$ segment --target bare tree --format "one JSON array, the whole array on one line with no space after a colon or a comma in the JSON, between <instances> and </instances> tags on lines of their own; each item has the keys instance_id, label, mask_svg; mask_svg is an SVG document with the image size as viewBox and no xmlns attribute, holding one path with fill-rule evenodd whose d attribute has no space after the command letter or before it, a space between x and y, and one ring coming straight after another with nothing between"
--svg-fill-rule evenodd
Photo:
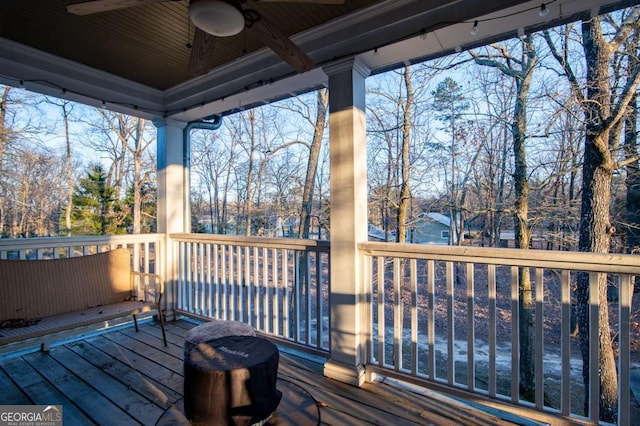
<instances>
[{"instance_id":1,"label":"bare tree","mask_svg":"<svg viewBox=\"0 0 640 426\"><path fill-rule=\"evenodd\" d=\"M610 221L611 182L614 171L628 164L629 159L619 163L613 154L619 150L621 122L640 82L640 68L636 68L616 94L612 93L610 67L613 56L633 32L637 31L640 9L636 7L627 12L618 27L612 31L612 36L608 41L603 31L603 18L598 16L582 21L582 42L586 68L586 87L582 87L576 74L566 55L557 48L556 43L549 30L543 33L553 56L560 66L570 85L574 96L582 106L586 129L584 152L579 250L584 252L607 253L611 245L611 237L615 230ZM589 413L589 332L590 288L597 289L600 300L598 337L599 341L600 420L614 423L617 415L617 375L610 331L609 315L607 307L607 274L599 274L595 283L591 286L589 274L581 273L578 277L578 286L576 292L579 339L583 362L583 379L585 386L585 413Z\"/></svg>"},{"instance_id":2,"label":"bare tree","mask_svg":"<svg viewBox=\"0 0 640 426\"><path fill-rule=\"evenodd\" d=\"M427 111L430 105L430 95L429 86L433 78L439 71L426 66L421 65L414 67L407 66L398 70L372 79L368 86L367 116L368 122L368 147L369 221L383 230L385 241L394 240L400 242L413 241L413 231L419 206L414 203L414 189L427 193L432 190L429 183L438 180L438 172L434 166L434 160L430 155L433 151Z\"/></svg>"},{"instance_id":3,"label":"bare tree","mask_svg":"<svg viewBox=\"0 0 640 426\"><path fill-rule=\"evenodd\" d=\"M401 104L402 116L402 127L401 134L402 136L400 162L400 187L398 203L397 222L398 228L397 237L397 241L403 243L407 241L407 227L409 204L411 193L409 180L410 170L410 146L412 126L412 110L414 106L414 92L410 73L412 68L405 66L402 73L405 95L407 96Z\"/></svg>"},{"instance_id":4,"label":"bare tree","mask_svg":"<svg viewBox=\"0 0 640 426\"><path fill-rule=\"evenodd\" d=\"M221 137L219 132L201 131L194 131L191 140L191 170L198 176L197 180L201 187L207 194L208 202L206 206L211 224L211 233L226 234L227 212L227 202L237 154L237 144L232 144ZM197 212L201 214L205 212Z\"/></svg>"},{"instance_id":5,"label":"bare tree","mask_svg":"<svg viewBox=\"0 0 640 426\"><path fill-rule=\"evenodd\" d=\"M8 142L10 130L7 125L6 121L7 115L9 94L12 88L9 86L3 86L2 95L0 99L0 237L4 229L5 215L5 192L4 185L1 183L3 175L4 159L4 150Z\"/></svg>"},{"instance_id":6,"label":"bare tree","mask_svg":"<svg viewBox=\"0 0 640 426\"><path fill-rule=\"evenodd\" d=\"M316 178L318 171L318 165L323 142L326 123L329 93L327 89L320 89L308 95L300 95L285 101L273 104L273 108L283 111L287 114L293 113L295 117L302 118L302 122L295 126L295 132L290 136L283 135L283 140L289 139L300 142L300 144L308 147L308 155L306 159L306 170L304 176L300 207L298 212L299 222L297 231L300 238L309 238L314 206L314 193L317 185ZM290 174L288 170L285 174ZM309 138L310 142L306 142Z\"/></svg>"},{"instance_id":7,"label":"bare tree","mask_svg":"<svg viewBox=\"0 0 640 426\"><path fill-rule=\"evenodd\" d=\"M258 137L256 127L256 110L252 109L248 113L247 117L249 121L248 167L246 190L246 194L244 210L246 217L246 228L245 235L251 236L252 226L253 201L255 194L258 190L253 188L259 188L259 182L261 175L262 168L264 165L265 157L259 158L258 173L255 172L256 164L256 158L259 154ZM257 181L254 185L254 174L257 174ZM268 154L268 150L262 150L263 154Z\"/></svg>"},{"instance_id":8,"label":"bare tree","mask_svg":"<svg viewBox=\"0 0 640 426\"><path fill-rule=\"evenodd\" d=\"M315 184L319 157L324 134L324 130L326 126L326 120L328 101L328 89L322 89L317 91L316 100L316 111L313 134L312 140L310 146L303 192L300 213L300 223L298 233L300 238L309 238L313 201L313 192Z\"/></svg>"},{"instance_id":9,"label":"bare tree","mask_svg":"<svg viewBox=\"0 0 640 426\"><path fill-rule=\"evenodd\" d=\"M73 192L73 176L71 142L69 128L69 114L71 113L72 107L68 101L63 101L60 105L62 112L65 135L65 170L67 187L66 198L65 221L66 236L71 236L71 215Z\"/></svg>"},{"instance_id":10,"label":"bare tree","mask_svg":"<svg viewBox=\"0 0 640 426\"><path fill-rule=\"evenodd\" d=\"M143 186L149 182L152 171L148 163L144 164L145 157L144 156L148 151L150 146L152 146L154 139L150 137L145 137L146 134L145 129L147 124L145 120L138 118L134 121L135 127L131 137L123 141L132 158L133 164L133 172L131 176L131 185L133 196L132 233L137 234L141 233Z\"/></svg>"},{"instance_id":11,"label":"bare tree","mask_svg":"<svg viewBox=\"0 0 640 426\"><path fill-rule=\"evenodd\" d=\"M548 236L546 248L550 250L575 250L577 246L577 239L579 216L579 201L580 197L579 172L581 167L582 159L580 146L584 136L582 122L576 118L576 105L570 94L548 93L548 97L557 103L556 111L549 115L548 124L542 139L545 149L538 147L538 171L542 171L546 174L534 184L534 193L538 198L534 208L537 212L536 222L544 224Z\"/></svg>"},{"instance_id":12,"label":"bare tree","mask_svg":"<svg viewBox=\"0 0 640 426\"><path fill-rule=\"evenodd\" d=\"M387 116L398 113L385 114L383 105L376 105L368 110L372 124L370 132L372 136L369 142L369 164L368 168L370 191L370 200L371 206L369 210L377 219L372 222L380 224L384 231L385 241L389 241L392 228L396 228L397 213L393 219L392 211L397 208L395 195L398 184L397 167L397 154L395 146L397 124L387 123ZM381 90L380 97L387 96Z\"/></svg>"},{"instance_id":13,"label":"bare tree","mask_svg":"<svg viewBox=\"0 0 640 426\"><path fill-rule=\"evenodd\" d=\"M511 129L513 141L514 165L514 181L515 191L514 216L516 248L528 249L530 245L531 233L528 215L528 207L529 185L528 181L526 147L527 121L526 107L534 71L538 60L533 41L533 36L530 34L520 38L520 57L515 57L505 45L489 45L491 50L484 54L479 54L473 51L470 52L477 64L492 67L497 69L506 76L513 78L516 86L516 98L513 111ZM530 277L529 268L520 268L519 272L520 366L520 392L526 400L533 401L535 397L535 334L533 318L534 303Z\"/></svg>"},{"instance_id":14,"label":"bare tree","mask_svg":"<svg viewBox=\"0 0 640 426\"><path fill-rule=\"evenodd\" d=\"M38 119L44 116L38 111L42 98L33 95L28 92L7 86L1 86L0 99L0 236L5 234L11 237L22 237L51 235L57 231L56 216L60 201L59 197L58 158L49 150L45 149L39 136L47 131ZM38 206L43 210L38 212Z\"/></svg>"},{"instance_id":15,"label":"bare tree","mask_svg":"<svg viewBox=\"0 0 640 426\"><path fill-rule=\"evenodd\" d=\"M475 186L476 207L475 213L479 214L483 231L481 237L481 245L498 246L503 219L507 212L505 205L510 193L511 180L507 178L513 174L509 164L513 145L511 132L514 84L513 79L505 79L501 72L492 67L473 67L473 73L477 88L483 95L480 111L476 112L473 119L476 124L474 128L478 142L477 149L479 157L472 171L471 185ZM486 115L482 112L486 108Z\"/></svg>"},{"instance_id":16,"label":"bare tree","mask_svg":"<svg viewBox=\"0 0 640 426\"><path fill-rule=\"evenodd\" d=\"M265 229L261 222L265 221L266 204L270 201L265 199L266 187L270 180L265 178L265 173L269 173L268 163L277 156L291 147L298 145L309 147L307 142L297 139L290 140L286 133L285 125L286 121L278 115L280 108L265 107L252 109L239 114L227 120L234 143L238 144L243 153L244 164L236 169L238 180L244 183L238 187L238 217L245 216L246 222L245 235L251 235L256 232L262 233ZM262 212L263 218L259 217Z\"/></svg>"},{"instance_id":17,"label":"bare tree","mask_svg":"<svg viewBox=\"0 0 640 426\"><path fill-rule=\"evenodd\" d=\"M73 204L72 202L74 186L73 179L73 167L72 144L70 130L70 125L71 115L75 105L70 101L53 98L47 98L47 103L51 104L60 108L61 112L65 146L65 168L64 173L66 180L65 218L65 231L66 236L71 236L72 232L72 210Z\"/></svg>"}]
</instances>

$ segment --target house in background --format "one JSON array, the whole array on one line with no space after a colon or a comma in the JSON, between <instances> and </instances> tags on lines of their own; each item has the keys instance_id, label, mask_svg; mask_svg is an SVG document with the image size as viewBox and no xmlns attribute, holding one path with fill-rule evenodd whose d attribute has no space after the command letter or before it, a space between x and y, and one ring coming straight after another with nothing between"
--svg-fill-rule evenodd
<instances>
[{"instance_id":1,"label":"house in background","mask_svg":"<svg viewBox=\"0 0 640 426\"><path fill-rule=\"evenodd\" d=\"M369 241L378 241L382 242L386 241L385 235L385 231L383 229L371 224L369 224L368 229L368 237ZM395 235L392 236L395 238ZM390 237L391 239L391 234Z\"/></svg>"},{"instance_id":2,"label":"house in background","mask_svg":"<svg viewBox=\"0 0 640 426\"><path fill-rule=\"evenodd\" d=\"M405 243L447 245L450 243L450 232L451 222L450 217L444 214L435 212L420 213L411 223L409 227ZM369 241L387 241L384 230L369 223L368 233ZM389 231L388 241L396 241L396 229ZM454 234L453 239L453 244L456 244L456 237ZM463 242L466 237L463 236Z\"/></svg>"},{"instance_id":3,"label":"house in background","mask_svg":"<svg viewBox=\"0 0 640 426\"><path fill-rule=\"evenodd\" d=\"M418 244L433 244L448 245L450 238L450 230L451 220L449 216L435 212L431 212L427 213L421 213L417 218L413 224L410 236L412 242Z\"/></svg>"}]
</instances>

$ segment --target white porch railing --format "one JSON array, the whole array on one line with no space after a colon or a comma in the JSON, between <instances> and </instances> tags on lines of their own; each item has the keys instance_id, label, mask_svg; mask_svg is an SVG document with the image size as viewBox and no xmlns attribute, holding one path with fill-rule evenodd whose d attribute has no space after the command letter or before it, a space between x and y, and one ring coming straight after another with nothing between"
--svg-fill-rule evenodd
<instances>
[{"instance_id":1,"label":"white porch railing","mask_svg":"<svg viewBox=\"0 0 640 426\"><path fill-rule=\"evenodd\" d=\"M586 414L583 409L582 358L572 326L576 281L579 274L588 274L591 284L591 331L598 329L598 311L601 304L608 303L618 371L618 425L632 425L631 367L640 368L640 353L632 348L632 337L638 334L632 326L637 314L631 307L633 282L640 273L640 259L636 256L459 247L444 247L371 242L358 245L365 260L367 341L366 369L368 373L383 375L430 387L453 388L564 416L595 421L598 417L598 369L596 361L590 367L590 408ZM170 239L172 258L168 260L172 277L165 277L169 298L175 311L208 318L241 320L250 324L263 333L325 353L331 349L329 328L330 262L329 241L237 237L195 234L171 234ZM15 239L0 239L0 259L42 259L83 255L124 246L130 249L135 270L162 273L165 253L165 234ZM532 282L534 342L535 396L525 402L520 394L519 349L520 345L518 277L521 268L527 268ZM601 300L593 288L600 274L606 274L617 295L614 301ZM591 340L590 360L599 360L596 333Z\"/></svg>"},{"instance_id":2,"label":"white porch railing","mask_svg":"<svg viewBox=\"0 0 640 426\"><path fill-rule=\"evenodd\" d=\"M630 330L633 279L640 274L640 259L636 256L518 250L366 243L358 246L365 257L366 272L369 278L367 311L370 322L367 356L367 371L424 385L453 387L545 411L592 420L599 419L598 342L598 309L603 304L608 303L617 357L618 379L618 425L633 424L631 416L630 369L633 361L640 362L640 354L631 351ZM529 402L521 400L520 390L519 351L520 346L518 273L525 266L532 283L534 342L535 397ZM572 327L576 280L579 273L588 273L590 288L590 361L589 413L583 411L584 391L580 351ZM610 286L616 290L616 301L598 300L597 277L607 273Z\"/></svg>"},{"instance_id":3,"label":"white porch railing","mask_svg":"<svg viewBox=\"0 0 640 426\"><path fill-rule=\"evenodd\" d=\"M330 274L329 243L315 240L246 237L194 234L172 234L171 239L177 258L177 287L175 291L176 311L208 318L246 322L262 333L322 351L329 351L329 280Z\"/></svg>"},{"instance_id":4,"label":"white porch railing","mask_svg":"<svg viewBox=\"0 0 640 426\"><path fill-rule=\"evenodd\" d=\"M0 259L54 259L64 257L76 257L106 251L121 247L131 250L133 270L140 272L155 273L162 273L163 250L165 238L164 234L141 234L139 235L95 236L61 237L30 238L18 239L0 239Z\"/></svg>"}]
</instances>

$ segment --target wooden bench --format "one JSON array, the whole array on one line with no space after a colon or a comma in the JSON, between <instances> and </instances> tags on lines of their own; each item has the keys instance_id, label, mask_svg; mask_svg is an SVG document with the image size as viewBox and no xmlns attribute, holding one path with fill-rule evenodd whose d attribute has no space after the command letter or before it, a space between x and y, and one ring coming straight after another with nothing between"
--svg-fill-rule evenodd
<instances>
[{"instance_id":1,"label":"wooden bench","mask_svg":"<svg viewBox=\"0 0 640 426\"><path fill-rule=\"evenodd\" d=\"M132 271L130 255L128 249L116 249L107 252L77 257L48 260L0 260L0 353L15 350L15 346L27 346L41 345L43 350L48 350L50 343L88 331L94 331L126 322L132 316L138 332L137 317L157 315L161 326L165 347L167 343L161 306L163 283L159 275Z\"/></svg>"}]
</instances>

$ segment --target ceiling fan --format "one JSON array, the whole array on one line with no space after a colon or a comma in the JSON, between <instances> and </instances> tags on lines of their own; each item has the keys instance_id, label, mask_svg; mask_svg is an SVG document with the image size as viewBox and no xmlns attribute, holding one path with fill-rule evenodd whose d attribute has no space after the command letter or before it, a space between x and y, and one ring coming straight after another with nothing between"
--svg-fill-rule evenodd
<instances>
[{"instance_id":1,"label":"ceiling fan","mask_svg":"<svg viewBox=\"0 0 640 426\"><path fill-rule=\"evenodd\" d=\"M196 28L189 63L189 73L194 76L205 74L213 67L213 50L216 37L226 37L238 34L245 28L250 31L261 41L275 52L297 72L302 73L308 71L313 68L314 64L304 51L294 43L266 18L255 10L241 7L247 0L189 0L189 12L190 18ZM67 6L67 12L77 15L85 15L150 4L177 0L92 0L73 4ZM274 2L289 3L343 4L346 0L252 0L270 4Z\"/></svg>"}]
</instances>

